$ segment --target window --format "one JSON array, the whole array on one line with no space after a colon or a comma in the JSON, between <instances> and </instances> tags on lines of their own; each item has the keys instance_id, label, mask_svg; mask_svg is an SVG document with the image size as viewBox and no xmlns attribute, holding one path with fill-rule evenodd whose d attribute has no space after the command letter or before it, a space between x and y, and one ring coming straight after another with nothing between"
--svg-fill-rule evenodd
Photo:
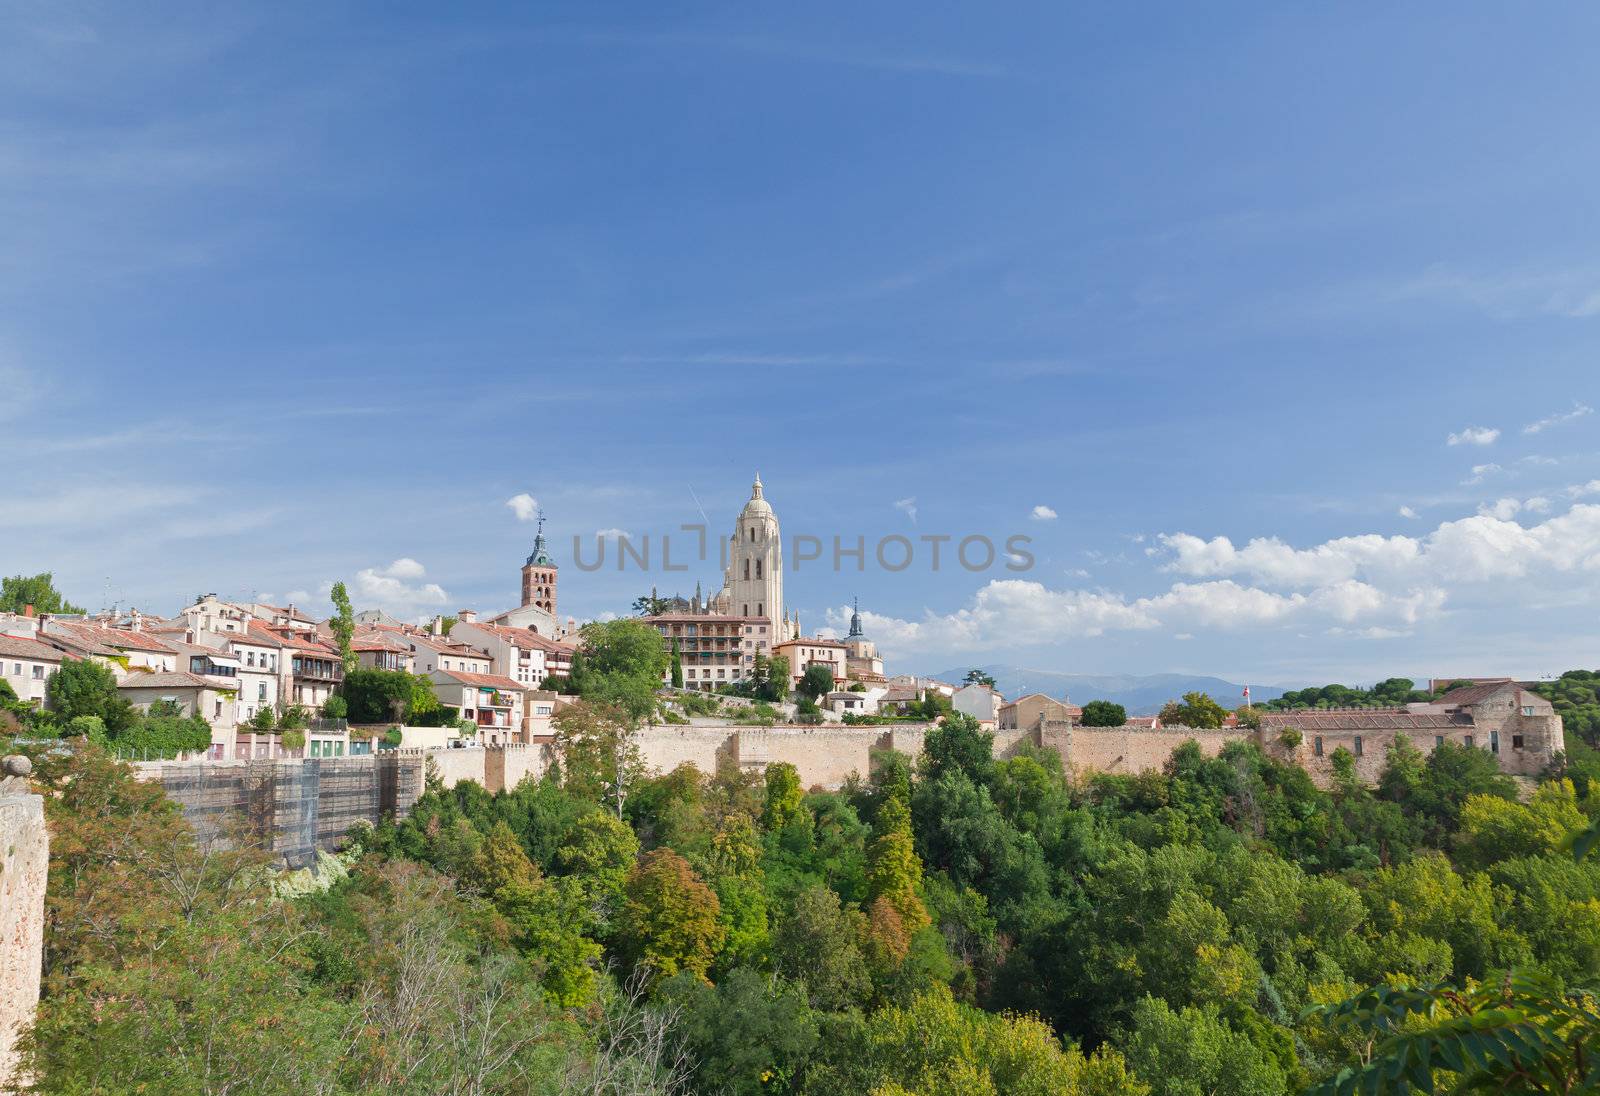
<instances>
[{"instance_id":1,"label":"window","mask_svg":"<svg viewBox=\"0 0 1600 1096\"><path fill-rule=\"evenodd\" d=\"M263 701L267 700L267 685L264 681L263 682L258 683L258 701Z\"/></svg>"},{"instance_id":2,"label":"window","mask_svg":"<svg viewBox=\"0 0 1600 1096\"><path fill-rule=\"evenodd\" d=\"M1522 750L1524 747L1524 736L1520 734L1512 734L1512 748L1515 750Z\"/></svg>"},{"instance_id":3,"label":"window","mask_svg":"<svg viewBox=\"0 0 1600 1096\"><path fill-rule=\"evenodd\" d=\"M1443 735L1435 735L1435 749L1442 747L1445 740Z\"/></svg>"},{"instance_id":4,"label":"window","mask_svg":"<svg viewBox=\"0 0 1600 1096\"><path fill-rule=\"evenodd\" d=\"M13 663L12 675L20 677L22 674L22 667L21 663Z\"/></svg>"},{"instance_id":5,"label":"window","mask_svg":"<svg viewBox=\"0 0 1600 1096\"><path fill-rule=\"evenodd\" d=\"M763 561L758 558L755 562L755 576L759 581L763 576Z\"/></svg>"},{"instance_id":6,"label":"window","mask_svg":"<svg viewBox=\"0 0 1600 1096\"><path fill-rule=\"evenodd\" d=\"M1470 734L1464 736L1464 745L1470 748L1474 746L1474 736Z\"/></svg>"},{"instance_id":7,"label":"window","mask_svg":"<svg viewBox=\"0 0 1600 1096\"><path fill-rule=\"evenodd\" d=\"M750 569L750 561L747 557L743 562L743 579L749 580L751 576Z\"/></svg>"},{"instance_id":8,"label":"window","mask_svg":"<svg viewBox=\"0 0 1600 1096\"><path fill-rule=\"evenodd\" d=\"M765 616L764 607L764 603L758 603L757 616Z\"/></svg>"},{"instance_id":9,"label":"window","mask_svg":"<svg viewBox=\"0 0 1600 1096\"><path fill-rule=\"evenodd\" d=\"M1521 713L1523 716L1532 717L1536 713L1532 705L1522 706Z\"/></svg>"},{"instance_id":10,"label":"window","mask_svg":"<svg viewBox=\"0 0 1600 1096\"><path fill-rule=\"evenodd\" d=\"M45 677L45 667L39 663L32 666L32 678L39 681Z\"/></svg>"},{"instance_id":11,"label":"window","mask_svg":"<svg viewBox=\"0 0 1600 1096\"><path fill-rule=\"evenodd\" d=\"M1495 754L1499 754L1499 736L1498 731L1491 731L1490 746L1491 752Z\"/></svg>"},{"instance_id":12,"label":"window","mask_svg":"<svg viewBox=\"0 0 1600 1096\"><path fill-rule=\"evenodd\" d=\"M1314 736L1313 747L1314 756L1318 757L1322 757L1324 753L1323 737L1319 736Z\"/></svg>"},{"instance_id":13,"label":"window","mask_svg":"<svg viewBox=\"0 0 1600 1096\"><path fill-rule=\"evenodd\" d=\"M1353 751L1355 756L1359 757L1363 756L1363 740L1362 736L1355 736L1353 742Z\"/></svg>"}]
</instances>

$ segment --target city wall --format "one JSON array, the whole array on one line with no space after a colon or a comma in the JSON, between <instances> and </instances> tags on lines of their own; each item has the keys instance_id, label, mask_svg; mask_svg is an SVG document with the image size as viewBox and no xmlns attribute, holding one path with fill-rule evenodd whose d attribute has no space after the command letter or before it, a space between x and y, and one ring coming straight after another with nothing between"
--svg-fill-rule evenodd
<instances>
[{"instance_id":1,"label":"city wall","mask_svg":"<svg viewBox=\"0 0 1600 1096\"><path fill-rule=\"evenodd\" d=\"M204 839L229 836L231 828L241 827L294 867L313 863L318 849L335 850L356 823L376 823L383 815L404 816L422 793L426 776L433 775L447 788L468 780L495 794L544 775L553 761L553 746L536 744L436 749L405 748L349 757L305 759L142 763L135 766L144 779L159 781ZM854 775L869 776L875 751L892 749L913 758L922 754L929 724L869 726L805 725L748 726L660 724L643 727L635 740L647 771L664 774L686 763L708 774L729 763L756 772L777 761L795 765L804 788L836 789ZM1049 724L1032 730L1003 730L995 736L994 755L1007 758L1027 746L1056 749L1072 771L1132 772L1162 767L1178 746L1193 738L1207 756L1217 754L1227 742L1250 737L1250 732L1091 728Z\"/></svg>"},{"instance_id":2,"label":"city wall","mask_svg":"<svg viewBox=\"0 0 1600 1096\"><path fill-rule=\"evenodd\" d=\"M48 868L48 844L42 797L31 793L26 777L31 768L24 758L5 758L5 774L0 780L0 872L0 1092L11 1092L17 1062L14 1047L18 1034L31 1022L39 997L43 947L44 907Z\"/></svg>"}]
</instances>

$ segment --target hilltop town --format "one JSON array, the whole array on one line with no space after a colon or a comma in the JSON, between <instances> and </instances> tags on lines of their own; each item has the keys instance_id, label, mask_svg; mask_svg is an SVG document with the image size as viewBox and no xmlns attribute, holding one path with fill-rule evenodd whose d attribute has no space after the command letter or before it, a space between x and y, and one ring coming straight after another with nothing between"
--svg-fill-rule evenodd
<instances>
[{"instance_id":1,"label":"hilltop town","mask_svg":"<svg viewBox=\"0 0 1600 1096\"><path fill-rule=\"evenodd\" d=\"M1091 709L1038 693L1008 699L978 670L960 682L889 673L856 608L846 635L803 634L798 613L785 609L782 525L758 474L727 538L721 589L714 595L641 596L631 619L659 635L664 653L656 705L639 715L635 743L647 769L663 772L687 760L709 773L730 750L754 765L782 755L809 786L837 787L852 774L865 774L888 729L914 755L916 734L951 712L968 717L1005 752L1023 744L1056 750L1066 764L1085 771L1134 772L1160 767L1187 740L1214 754L1231 741L1249 741L1328 782L1336 753L1347 753L1360 777L1373 781L1397 738L1404 737L1425 753L1445 743L1483 749L1509 774L1534 778L1564 749L1562 720L1546 698L1510 678L1475 679L1388 707L1304 710L1243 707L1207 716L1175 699L1163 716L1134 718L1102 702ZM489 616L468 608L424 622L404 622L336 595L336 615L318 616L306 606L230 602L208 593L166 617L132 608L95 613L38 612L34 605L0 614L0 676L21 706L6 715L14 726L30 706L49 720L52 677L75 661L107 669L127 711L185 720L188 738L157 741L83 724L125 756L221 762L358 756L386 749L531 748L524 770L536 775L558 759L557 713L580 696L572 675L587 640L608 628L560 617L561 567L552 554L541 514L530 552L520 569L520 604ZM394 694L395 675L406 675L423 698Z\"/></svg>"}]
</instances>

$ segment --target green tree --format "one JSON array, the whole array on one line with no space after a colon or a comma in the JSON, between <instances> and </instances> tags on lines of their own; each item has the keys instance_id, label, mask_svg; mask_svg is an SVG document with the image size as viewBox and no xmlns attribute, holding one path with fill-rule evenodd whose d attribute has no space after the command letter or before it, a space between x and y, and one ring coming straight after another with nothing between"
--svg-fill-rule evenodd
<instances>
[{"instance_id":1,"label":"green tree","mask_svg":"<svg viewBox=\"0 0 1600 1096\"><path fill-rule=\"evenodd\" d=\"M666 612L669 604L668 600L652 594L638 596L632 604L632 612L638 616L654 616Z\"/></svg>"},{"instance_id":2,"label":"green tree","mask_svg":"<svg viewBox=\"0 0 1600 1096\"><path fill-rule=\"evenodd\" d=\"M754 1096L795 1091L818 1045L819 1026L802 990L795 985L769 979L751 968L739 967L713 986L690 974L681 974L666 984L664 998L682 1011L678 1030L692 1054L698 1091L725 1093L729 1096Z\"/></svg>"},{"instance_id":3,"label":"green tree","mask_svg":"<svg viewBox=\"0 0 1600 1096\"><path fill-rule=\"evenodd\" d=\"M70 604L53 585L53 574L47 572L31 576L17 575L0 579L0 612L23 613L30 605L37 614L49 613L66 615L83 614L87 611L81 607Z\"/></svg>"},{"instance_id":4,"label":"green tree","mask_svg":"<svg viewBox=\"0 0 1600 1096\"><path fill-rule=\"evenodd\" d=\"M618 925L622 948L637 969L646 970L655 979L669 978L682 970L704 977L723 938L725 930L719 920L720 904L716 893L696 876L688 861L673 851L662 847L644 855L627 878Z\"/></svg>"},{"instance_id":5,"label":"green tree","mask_svg":"<svg viewBox=\"0 0 1600 1096\"><path fill-rule=\"evenodd\" d=\"M769 832L781 830L802 816L804 795L800 782L797 767L787 762L774 762L767 766L765 772L765 804L763 812L763 824Z\"/></svg>"},{"instance_id":6,"label":"green tree","mask_svg":"<svg viewBox=\"0 0 1600 1096\"><path fill-rule=\"evenodd\" d=\"M967 672L963 680L963 685L983 685L993 689L997 688L996 678L981 669L974 668Z\"/></svg>"},{"instance_id":7,"label":"green tree","mask_svg":"<svg viewBox=\"0 0 1600 1096\"><path fill-rule=\"evenodd\" d=\"M821 885L805 888L795 897L791 911L780 920L772 941L773 963L780 974L804 985L812 1008L834 1011L860 1006L871 996L872 986L859 945L861 915L843 908L837 894Z\"/></svg>"},{"instance_id":8,"label":"green tree","mask_svg":"<svg viewBox=\"0 0 1600 1096\"><path fill-rule=\"evenodd\" d=\"M115 737L137 721L137 713L118 695L115 676L109 668L99 662L65 658L60 669L49 678L46 684L46 702L62 721L69 721L79 716L96 716L102 720L108 732Z\"/></svg>"},{"instance_id":9,"label":"green tree","mask_svg":"<svg viewBox=\"0 0 1600 1096\"><path fill-rule=\"evenodd\" d=\"M1255 1044L1246 1034L1232 1029L1215 1011L1189 1006L1176 1011L1160 998L1145 996L1137 1003L1122 1042L1134 1074L1151 1085L1153 1096L1278 1096L1289 1091L1291 1081L1281 1061Z\"/></svg>"},{"instance_id":10,"label":"green tree","mask_svg":"<svg viewBox=\"0 0 1600 1096\"><path fill-rule=\"evenodd\" d=\"M879 810L875 826L876 834L869 855L868 881L870 898L885 900L898 916L907 940L930 922L920 896L923 866L915 851L908 805L898 797L890 797Z\"/></svg>"},{"instance_id":11,"label":"green tree","mask_svg":"<svg viewBox=\"0 0 1600 1096\"><path fill-rule=\"evenodd\" d=\"M1183 726L1198 729L1216 729L1222 726L1228 714L1216 701L1203 692L1189 692L1184 695L1182 702L1171 701L1162 708L1159 718L1164 726L1173 727Z\"/></svg>"},{"instance_id":12,"label":"green tree","mask_svg":"<svg viewBox=\"0 0 1600 1096\"><path fill-rule=\"evenodd\" d=\"M552 719L564 788L595 803L608 803L620 819L630 791L644 777L645 769L630 721L622 709L586 700L559 709Z\"/></svg>"},{"instance_id":13,"label":"green tree","mask_svg":"<svg viewBox=\"0 0 1600 1096\"><path fill-rule=\"evenodd\" d=\"M638 722L656 709L656 694L669 667L669 656L664 639L655 628L634 618L587 624L581 631L580 645L572 660L571 681L584 699L619 709L629 720Z\"/></svg>"},{"instance_id":14,"label":"green tree","mask_svg":"<svg viewBox=\"0 0 1600 1096\"><path fill-rule=\"evenodd\" d=\"M1110 701L1102 700L1093 700L1084 705L1081 718L1081 725L1092 727L1120 727L1127 723L1127 713L1124 706Z\"/></svg>"},{"instance_id":15,"label":"green tree","mask_svg":"<svg viewBox=\"0 0 1600 1096\"><path fill-rule=\"evenodd\" d=\"M807 666L795 688L797 693L814 701L832 691L834 683L833 673L827 666L815 663Z\"/></svg>"},{"instance_id":16,"label":"green tree","mask_svg":"<svg viewBox=\"0 0 1600 1096\"><path fill-rule=\"evenodd\" d=\"M681 690L684 686L684 676L681 652L677 639L673 638L671 646L671 683L673 688Z\"/></svg>"},{"instance_id":17,"label":"green tree","mask_svg":"<svg viewBox=\"0 0 1600 1096\"><path fill-rule=\"evenodd\" d=\"M356 668L358 663L351 646L355 627L353 608L343 581L332 584L330 595L335 612L328 622L334 635L343 666L343 670L347 674Z\"/></svg>"}]
</instances>

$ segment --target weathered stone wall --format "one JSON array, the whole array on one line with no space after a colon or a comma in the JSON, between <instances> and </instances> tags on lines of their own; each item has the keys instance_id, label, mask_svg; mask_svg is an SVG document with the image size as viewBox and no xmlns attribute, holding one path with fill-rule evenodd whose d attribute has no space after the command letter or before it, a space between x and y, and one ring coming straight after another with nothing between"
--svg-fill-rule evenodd
<instances>
[{"instance_id":1,"label":"weathered stone wall","mask_svg":"<svg viewBox=\"0 0 1600 1096\"><path fill-rule=\"evenodd\" d=\"M1053 744L1061 750L1064 763L1080 772L1134 773L1163 767L1177 748L1187 741L1195 740L1205 756L1216 756L1228 742L1252 740L1253 732L1246 730L1200 730L1185 728L1166 730L1153 730L1072 726L1062 735L1053 736Z\"/></svg>"},{"instance_id":2,"label":"weathered stone wall","mask_svg":"<svg viewBox=\"0 0 1600 1096\"><path fill-rule=\"evenodd\" d=\"M48 845L42 797L29 792L24 774L0 779L0 921L0 1091L10 1091L16 1066L15 1039L31 1021L39 998L43 941L44 905L48 868ZM23 766L8 757L7 765Z\"/></svg>"}]
</instances>

